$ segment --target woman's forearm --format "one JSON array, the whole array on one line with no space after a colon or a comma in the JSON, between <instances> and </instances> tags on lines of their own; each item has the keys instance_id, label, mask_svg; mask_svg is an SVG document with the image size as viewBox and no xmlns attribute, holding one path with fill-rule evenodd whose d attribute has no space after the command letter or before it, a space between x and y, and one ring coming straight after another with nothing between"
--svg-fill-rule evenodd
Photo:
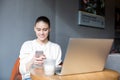
<instances>
[{"instance_id":1,"label":"woman's forearm","mask_svg":"<svg viewBox=\"0 0 120 80\"><path fill-rule=\"evenodd\" d=\"M26 70L27 72L31 70L30 69L33 63L34 62L30 61L26 64Z\"/></svg>"}]
</instances>

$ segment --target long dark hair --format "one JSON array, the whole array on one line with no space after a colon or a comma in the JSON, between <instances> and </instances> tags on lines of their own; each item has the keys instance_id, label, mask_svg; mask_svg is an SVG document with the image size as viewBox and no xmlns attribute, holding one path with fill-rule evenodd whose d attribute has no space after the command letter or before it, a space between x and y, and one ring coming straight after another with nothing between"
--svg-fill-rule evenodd
<instances>
[{"instance_id":1,"label":"long dark hair","mask_svg":"<svg viewBox=\"0 0 120 80\"><path fill-rule=\"evenodd\" d=\"M49 18L48 18L45 16L41 16L37 18L35 22L35 26L36 24L37 23L41 21L46 22L44 23L48 24L48 25L50 29L50 22ZM48 38L49 41L49 35L50 35L49 33L47 38Z\"/></svg>"},{"instance_id":2,"label":"long dark hair","mask_svg":"<svg viewBox=\"0 0 120 80\"><path fill-rule=\"evenodd\" d=\"M49 28L50 26L50 21L47 17L43 16L41 16L37 18L35 22L35 24L36 26L36 23L42 21L48 24Z\"/></svg>"}]
</instances>

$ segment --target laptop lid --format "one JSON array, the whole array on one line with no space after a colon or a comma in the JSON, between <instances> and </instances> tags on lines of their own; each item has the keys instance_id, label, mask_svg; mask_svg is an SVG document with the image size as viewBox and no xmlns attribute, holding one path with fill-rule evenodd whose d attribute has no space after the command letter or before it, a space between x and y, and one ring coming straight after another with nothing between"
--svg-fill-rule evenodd
<instances>
[{"instance_id":1,"label":"laptop lid","mask_svg":"<svg viewBox=\"0 0 120 80\"><path fill-rule=\"evenodd\" d=\"M113 41L113 39L97 39L81 38L70 38L68 46L67 51L63 64L62 69L60 75L66 75L71 74L84 73L89 72L100 71L104 69L105 61L106 63L107 55L109 54Z\"/></svg>"}]
</instances>

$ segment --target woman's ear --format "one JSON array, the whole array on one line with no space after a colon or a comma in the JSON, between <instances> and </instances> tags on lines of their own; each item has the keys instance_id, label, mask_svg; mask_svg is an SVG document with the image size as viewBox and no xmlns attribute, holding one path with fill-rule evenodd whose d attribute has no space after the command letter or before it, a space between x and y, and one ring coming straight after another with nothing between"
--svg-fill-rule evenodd
<instances>
[{"instance_id":1,"label":"woman's ear","mask_svg":"<svg viewBox=\"0 0 120 80\"><path fill-rule=\"evenodd\" d=\"M49 32L51 32L51 28L49 28Z\"/></svg>"}]
</instances>

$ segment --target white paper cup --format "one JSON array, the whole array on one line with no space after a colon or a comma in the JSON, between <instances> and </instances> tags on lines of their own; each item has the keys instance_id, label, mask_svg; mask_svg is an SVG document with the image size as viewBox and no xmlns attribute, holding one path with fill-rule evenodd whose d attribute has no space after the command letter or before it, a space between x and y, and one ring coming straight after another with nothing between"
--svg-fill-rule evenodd
<instances>
[{"instance_id":1,"label":"white paper cup","mask_svg":"<svg viewBox=\"0 0 120 80\"><path fill-rule=\"evenodd\" d=\"M55 60L51 59L46 59L44 62L43 66L44 68L44 74L48 76L50 76L54 75L55 71Z\"/></svg>"}]
</instances>

